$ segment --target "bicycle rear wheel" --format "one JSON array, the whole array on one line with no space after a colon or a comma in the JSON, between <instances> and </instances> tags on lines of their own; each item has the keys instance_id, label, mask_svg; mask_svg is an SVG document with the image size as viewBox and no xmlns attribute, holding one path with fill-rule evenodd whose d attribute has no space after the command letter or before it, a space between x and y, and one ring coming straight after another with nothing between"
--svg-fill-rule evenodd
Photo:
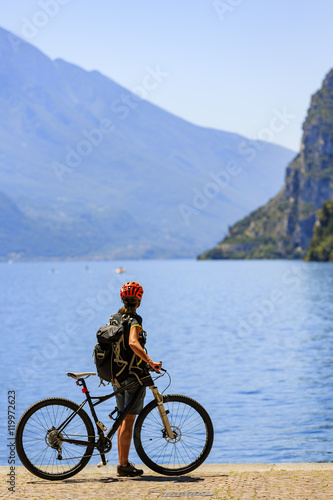
<instances>
[{"instance_id":1,"label":"bicycle rear wheel","mask_svg":"<svg viewBox=\"0 0 333 500\"><path fill-rule=\"evenodd\" d=\"M69 400L61 398L49 398L40 401L28 408L19 421L16 431L16 447L18 455L23 465L31 472L41 478L49 480L59 480L71 477L83 469L90 459L94 449L95 437L94 429L90 419L86 412L82 408L59 434L58 427L79 408L77 404ZM70 444L61 440L66 438L81 440L86 444Z\"/></svg>"},{"instance_id":2,"label":"bicycle rear wheel","mask_svg":"<svg viewBox=\"0 0 333 500\"><path fill-rule=\"evenodd\" d=\"M180 475L188 473L198 467L207 457L212 447L214 435L213 427L210 417L204 408L194 400L188 397L180 395L169 395L163 397L163 403L174 435L174 439L169 438L164 428L157 405L155 400L148 404L139 415L134 428L134 443L138 455L147 466L156 472L166 475Z\"/></svg>"}]
</instances>

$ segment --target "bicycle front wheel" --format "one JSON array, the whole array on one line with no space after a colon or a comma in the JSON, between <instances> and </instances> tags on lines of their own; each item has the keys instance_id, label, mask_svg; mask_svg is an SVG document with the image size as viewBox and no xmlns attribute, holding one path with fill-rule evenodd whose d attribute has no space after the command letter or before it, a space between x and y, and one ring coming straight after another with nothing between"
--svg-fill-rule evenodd
<instances>
[{"instance_id":1,"label":"bicycle front wheel","mask_svg":"<svg viewBox=\"0 0 333 500\"><path fill-rule=\"evenodd\" d=\"M31 406L21 417L16 430L16 447L18 455L23 465L31 472L41 478L49 480L59 480L68 478L79 472L89 461L94 449L95 437L94 429L90 419L86 412L81 408L76 415L75 413L79 408L77 404L69 400L61 398L49 398L40 401ZM73 439L81 443L68 443L63 439ZM68 423L61 429L62 424L68 419Z\"/></svg>"},{"instance_id":2,"label":"bicycle front wheel","mask_svg":"<svg viewBox=\"0 0 333 500\"><path fill-rule=\"evenodd\" d=\"M212 422L207 412L201 405L191 398L180 395L168 395L163 397L163 402L174 436L173 440L169 437L163 425L157 405L155 400L148 404L139 415L134 428L134 442L137 453L143 462L154 471L166 475L180 475L188 473L202 464L207 457L212 447L214 434Z\"/></svg>"}]
</instances>

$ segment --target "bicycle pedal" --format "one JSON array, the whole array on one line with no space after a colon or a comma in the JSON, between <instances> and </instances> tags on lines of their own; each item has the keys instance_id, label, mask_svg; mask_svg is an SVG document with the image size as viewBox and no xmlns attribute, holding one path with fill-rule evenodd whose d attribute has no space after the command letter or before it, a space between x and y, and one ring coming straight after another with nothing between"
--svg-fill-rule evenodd
<instances>
[{"instance_id":1,"label":"bicycle pedal","mask_svg":"<svg viewBox=\"0 0 333 500\"><path fill-rule=\"evenodd\" d=\"M101 422L99 421L96 423L101 430L106 431L107 429L107 427Z\"/></svg>"},{"instance_id":2,"label":"bicycle pedal","mask_svg":"<svg viewBox=\"0 0 333 500\"><path fill-rule=\"evenodd\" d=\"M98 463L97 466L98 467L100 468L104 466L103 462L102 461ZM107 465L108 461L106 458L106 462L105 465Z\"/></svg>"}]
</instances>

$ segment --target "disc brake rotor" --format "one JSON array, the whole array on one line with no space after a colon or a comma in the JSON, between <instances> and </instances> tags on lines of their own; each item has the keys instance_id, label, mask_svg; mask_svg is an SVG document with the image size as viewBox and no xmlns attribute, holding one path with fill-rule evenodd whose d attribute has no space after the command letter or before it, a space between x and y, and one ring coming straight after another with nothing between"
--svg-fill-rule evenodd
<instances>
[{"instance_id":1,"label":"disc brake rotor","mask_svg":"<svg viewBox=\"0 0 333 500\"><path fill-rule=\"evenodd\" d=\"M173 443L174 444L181 440L181 436L182 437L180 429L178 427L172 426L171 429L174 435L174 438L170 438L167 433L166 430L163 430L163 436L165 440L169 443Z\"/></svg>"}]
</instances>

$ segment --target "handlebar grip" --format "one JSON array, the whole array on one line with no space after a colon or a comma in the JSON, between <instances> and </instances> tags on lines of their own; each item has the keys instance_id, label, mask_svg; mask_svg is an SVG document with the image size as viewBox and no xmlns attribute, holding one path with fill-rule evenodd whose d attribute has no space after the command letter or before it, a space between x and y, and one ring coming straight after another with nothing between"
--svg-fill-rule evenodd
<instances>
[{"instance_id":1,"label":"handlebar grip","mask_svg":"<svg viewBox=\"0 0 333 500\"><path fill-rule=\"evenodd\" d=\"M160 370L161 371L166 372L166 370L161 367ZM160 362L162 366L162 361L160 361Z\"/></svg>"}]
</instances>

